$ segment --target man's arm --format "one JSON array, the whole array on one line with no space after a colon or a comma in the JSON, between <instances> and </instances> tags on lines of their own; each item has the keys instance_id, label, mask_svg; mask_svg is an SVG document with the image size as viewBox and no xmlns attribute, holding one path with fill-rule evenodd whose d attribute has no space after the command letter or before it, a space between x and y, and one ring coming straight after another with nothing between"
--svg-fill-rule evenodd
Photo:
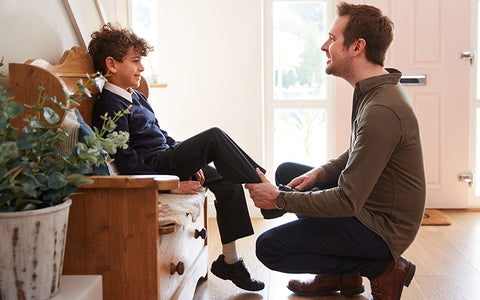
<instances>
[{"instance_id":1,"label":"man's arm","mask_svg":"<svg viewBox=\"0 0 480 300\"><path fill-rule=\"evenodd\" d=\"M349 153L348 149L341 154L337 157L329 160L328 162L321 166L323 167L325 173L324 176L321 181L326 182L330 182L337 181L341 173L345 168L348 160L349 158Z\"/></svg>"},{"instance_id":2,"label":"man's arm","mask_svg":"<svg viewBox=\"0 0 480 300\"><path fill-rule=\"evenodd\" d=\"M292 212L304 215L324 217L343 217L356 215L366 201L395 148L401 134L401 127L399 121L388 109L376 108L369 113L369 117L358 125L356 138L350 157L346 151L336 159L319 168L315 169L307 176L310 183L316 180L323 181L329 181L329 176L334 176L343 164L345 168L340 174L338 187L314 192L291 192L286 195L286 210ZM268 209L274 208L274 202L279 192L277 188L269 182L262 179L262 184L249 184L245 186L248 190L257 207ZM331 170L329 175L326 166ZM382 123L386 126L377 126ZM295 188L299 191L299 185Z\"/></svg>"},{"instance_id":3,"label":"man's arm","mask_svg":"<svg viewBox=\"0 0 480 300\"><path fill-rule=\"evenodd\" d=\"M355 139L352 143L347 162L338 179L338 187L320 191L307 193L293 193L287 197L287 211L319 217L345 217L357 215L369 197L383 171L388 163L402 135L402 127L399 120L393 111L383 106L374 106L365 111L354 127ZM344 157L344 153L339 157Z\"/></svg>"}]
</instances>

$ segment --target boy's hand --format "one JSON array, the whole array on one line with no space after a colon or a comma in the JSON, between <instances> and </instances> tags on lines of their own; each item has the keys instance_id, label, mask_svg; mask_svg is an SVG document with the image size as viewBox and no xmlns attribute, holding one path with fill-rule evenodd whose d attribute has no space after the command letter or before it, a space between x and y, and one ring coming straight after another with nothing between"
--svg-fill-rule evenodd
<instances>
[{"instance_id":1,"label":"boy's hand","mask_svg":"<svg viewBox=\"0 0 480 300\"><path fill-rule=\"evenodd\" d=\"M203 185L205 181L205 177L203 172L200 168L199 172L198 170L194 175L196 179L197 179L200 184L200 185L204 186Z\"/></svg>"},{"instance_id":2,"label":"boy's hand","mask_svg":"<svg viewBox=\"0 0 480 300\"><path fill-rule=\"evenodd\" d=\"M202 187L202 185L197 181L181 181L179 187L175 189L170 191L170 193L175 194L196 194L201 191Z\"/></svg>"},{"instance_id":3,"label":"boy's hand","mask_svg":"<svg viewBox=\"0 0 480 300\"><path fill-rule=\"evenodd\" d=\"M279 194L279 191L275 185L271 184L262 172L257 168L256 171L258 175L262 181L261 183L253 184L246 184L245 188L249 190L250 196L253 200L255 204L255 206L260 208L267 209L276 209L274 202L276 198Z\"/></svg>"}]
</instances>

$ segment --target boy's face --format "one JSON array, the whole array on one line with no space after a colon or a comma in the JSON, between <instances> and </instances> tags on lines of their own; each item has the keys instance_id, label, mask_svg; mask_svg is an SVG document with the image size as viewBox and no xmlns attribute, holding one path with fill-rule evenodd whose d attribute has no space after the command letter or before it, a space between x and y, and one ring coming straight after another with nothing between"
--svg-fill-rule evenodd
<instances>
[{"instance_id":1,"label":"boy's face","mask_svg":"<svg viewBox=\"0 0 480 300\"><path fill-rule=\"evenodd\" d=\"M107 77L108 81L124 89L132 88L136 88L140 85L141 73L145 70L141 62L142 56L138 54L132 45L128 51L122 62L118 61L110 57L107 60L107 67L110 72L110 76ZM108 60L111 59L110 62Z\"/></svg>"}]
</instances>

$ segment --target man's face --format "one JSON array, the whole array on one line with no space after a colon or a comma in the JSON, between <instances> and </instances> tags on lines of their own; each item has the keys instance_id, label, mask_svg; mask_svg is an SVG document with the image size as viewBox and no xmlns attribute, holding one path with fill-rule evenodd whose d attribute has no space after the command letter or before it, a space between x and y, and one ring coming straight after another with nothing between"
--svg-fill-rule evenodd
<instances>
[{"instance_id":1,"label":"man's face","mask_svg":"<svg viewBox=\"0 0 480 300\"><path fill-rule=\"evenodd\" d=\"M344 46L344 38L343 33L348 21L349 17L347 16L338 16L334 21L329 31L329 37L327 41L323 44L321 49L325 52L327 57L326 68L326 74L332 75L344 78L349 73L349 69L351 64L351 59L349 49Z\"/></svg>"},{"instance_id":2,"label":"man's face","mask_svg":"<svg viewBox=\"0 0 480 300\"><path fill-rule=\"evenodd\" d=\"M141 73L145 70L141 62L142 58L135 50L132 46L128 51L122 62L115 61L116 72L114 75L115 79L113 83L120 87L124 89L132 88L136 88L140 85Z\"/></svg>"}]
</instances>

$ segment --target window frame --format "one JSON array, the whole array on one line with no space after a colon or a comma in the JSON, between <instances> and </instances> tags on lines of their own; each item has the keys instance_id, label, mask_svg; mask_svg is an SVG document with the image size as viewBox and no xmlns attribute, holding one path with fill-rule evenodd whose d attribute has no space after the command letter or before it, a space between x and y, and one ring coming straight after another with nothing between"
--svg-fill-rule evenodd
<instances>
[{"instance_id":1,"label":"window frame","mask_svg":"<svg viewBox=\"0 0 480 300\"><path fill-rule=\"evenodd\" d=\"M333 76L326 76L326 100L320 99L316 100L310 99L300 99L290 100L284 99L278 100L273 97L274 90L273 45L274 26L273 21L273 3L282 1L291 2L316 2L322 0L264 0L264 30L263 34L264 40L264 71L264 110L265 118L265 163L268 170L275 170L274 155L275 148L274 141L274 115L276 109L326 109L326 131L327 135L326 139L327 145L326 149L327 159L331 157L334 153L335 143L335 130L334 126L335 122L335 116L334 93L335 89ZM324 0L326 3L326 19L328 28L333 21L335 14L335 5L334 0ZM274 172L270 172L268 175L273 177ZM291 161L294 161L293 156Z\"/></svg>"}]
</instances>

